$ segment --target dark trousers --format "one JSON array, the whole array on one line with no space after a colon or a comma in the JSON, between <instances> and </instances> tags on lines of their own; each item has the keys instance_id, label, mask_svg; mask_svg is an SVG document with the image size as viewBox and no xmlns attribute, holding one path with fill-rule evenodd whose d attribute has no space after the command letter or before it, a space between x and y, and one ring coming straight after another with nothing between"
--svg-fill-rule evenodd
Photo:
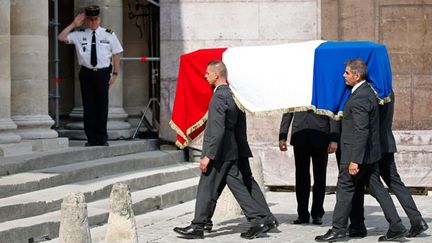
<instances>
[{"instance_id":1,"label":"dark trousers","mask_svg":"<svg viewBox=\"0 0 432 243\"><path fill-rule=\"evenodd\" d=\"M253 177L251 169L248 158L240 158L238 163L238 167L244 184L251 197L252 202L255 203L255 207L256 207L262 212L266 212L266 223L270 223L276 219L270 210L268 204L262 191L260 187Z\"/></svg>"},{"instance_id":2,"label":"dark trousers","mask_svg":"<svg viewBox=\"0 0 432 243\"><path fill-rule=\"evenodd\" d=\"M410 221L411 225L417 225L421 223L422 217L411 195L410 191L406 188L399 175L397 169L394 158L394 153L384 153L381 160L379 162L379 167L380 173L382 178L389 188L396 196L408 217Z\"/></svg>"},{"instance_id":3,"label":"dark trousers","mask_svg":"<svg viewBox=\"0 0 432 243\"><path fill-rule=\"evenodd\" d=\"M246 189L250 196L249 202L254 204L253 207L258 208L257 210L261 212L265 212L266 216L263 219L264 223L270 223L276 220L276 219L270 210L264 195L261 189L258 184L253 177L248 158L240 158L238 162L238 167L240 174L240 176L234 178L234 180L243 180L237 183L241 184L242 183L245 185ZM226 183L222 182L221 186L219 188L219 195L221 194L226 184ZM211 219L214 213L214 208L212 212L207 221L212 223ZM245 215L248 221L251 221L255 219L249 217L247 212ZM243 192L242 194L246 195L245 198L249 197ZM243 191L244 189L243 187L239 188Z\"/></svg>"},{"instance_id":4,"label":"dark trousers","mask_svg":"<svg viewBox=\"0 0 432 243\"><path fill-rule=\"evenodd\" d=\"M108 140L107 131L108 105L109 94L108 92L109 86L110 72L109 68L97 71L93 71L89 69L82 67L79 74L83 106L84 114L84 129L89 143L94 144L103 144Z\"/></svg>"},{"instance_id":5,"label":"dark trousers","mask_svg":"<svg viewBox=\"0 0 432 243\"><path fill-rule=\"evenodd\" d=\"M364 179L366 179L369 190L371 194L379 203L386 219L390 224L389 229L393 231L401 231L405 229L397 212L394 204L389 194L381 182L379 172L378 163L374 163L369 165L360 165L360 170L358 174L354 176L350 176L348 169L349 162L341 161L337 185L336 198L336 203L333 215L333 229L336 231L342 231L346 232L348 223L348 218L351 212L353 196L357 185Z\"/></svg>"},{"instance_id":6,"label":"dark trousers","mask_svg":"<svg viewBox=\"0 0 432 243\"><path fill-rule=\"evenodd\" d=\"M296 173L296 186L295 184L296 189L297 207L298 217L301 219L309 220L310 214L313 218L322 217L324 214L324 210L323 206L326 186L326 172L328 157L327 148L317 148L302 146L294 146L294 150ZM311 213L309 214L308 208L311 184L310 169L310 160L312 157L313 173L314 180L313 191L313 195Z\"/></svg>"},{"instance_id":7,"label":"dark trousers","mask_svg":"<svg viewBox=\"0 0 432 243\"><path fill-rule=\"evenodd\" d=\"M237 161L215 161L211 160L209 164L206 173L202 173L199 182L197 192L197 197L195 207L195 215L192 224L194 227L201 228L207 223L209 222L213 214L217 200L227 184L229 188L242 209L246 217L251 223L252 227L265 222L268 217L268 213L258 206L253 200L243 181L243 178L239 170L238 163Z\"/></svg>"},{"instance_id":8,"label":"dark trousers","mask_svg":"<svg viewBox=\"0 0 432 243\"><path fill-rule=\"evenodd\" d=\"M366 228L364 222L365 218L364 217L364 195L365 179L368 179L364 177L362 180L357 181L355 189L352 200L352 208L350 212L349 218L350 220L349 229L358 230L365 230ZM340 165L341 155L340 146L339 146L336 152L337 165L340 171Z\"/></svg>"}]
</instances>

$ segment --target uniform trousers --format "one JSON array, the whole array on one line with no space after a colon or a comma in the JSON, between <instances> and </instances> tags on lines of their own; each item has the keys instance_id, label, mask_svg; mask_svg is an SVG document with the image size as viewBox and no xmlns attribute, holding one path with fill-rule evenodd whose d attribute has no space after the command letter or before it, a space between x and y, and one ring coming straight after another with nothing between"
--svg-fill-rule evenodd
<instances>
[{"instance_id":1,"label":"uniform trousers","mask_svg":"<svg viewBox=\"0 0 432 243\"><path fill-rule=\"evenodd\" d=\"M395 232L399 232L405 230L405 229L397 212L394 204L389 194L381 182L378 163L364 165L360 165L360 170L356 175L352 176L350 175L348 170L349 162L341 161L338 180L337 182L336 197L336 203L333 215L333 229L336 231L347 232L348 219L351 211L353 196L357 185L364 180L366 181L370 193L379 203L386 219L390 223L389 230Z\"/></svg>"},{"instance_id":2,"label":"uniform trousers","mask_svg":"<svg viewBox=\"0 0 432 243\"><path fill-rule=\"evenodd\" d=\"M323 148L314 148L310 146L296 146L295 144L294 149L296 182L295 189L296 187L297 210L299 219L305 220L309 220L310 214L314 218L323 217L324 213L323 203L324 203L326 184L326 171L328 159L327 147ZM311 157L312 159L314 181L311 213L309 214L308 208L309 202L311 183L310 171Z\"/></svg>"},{"instance_id":3,"label":"uniform trousers","mask_svg":"<svg viewBox=\"0 0 432 243\"><path fill-rule=\"evenodd\" d=\"M212 216L218 199L226 184L227 185L242 209L251 226L256 226L265 223L268 218L268 211L259 206L254 199L253 199L244 182L242 174L240 173L237 160L229 161L219 161L211 160L207 168L207 172L201 174L200 180L198 185L196 202L195 207L195 215L191 225L197 228L203 228L205 224L210 222Z\"/></svg>"},{"instance_id":4,"label":"uniform trousers","mask_svg":"<svg viewBox=\"0 0 432 243\"><path fill-rule=\"evenodd\" d=\"M84 129L89 143L93 145L101 145L105 144L108 138L107 131L108 107L109 99L109 81L111 72L110 68L100 69L98 71L94 71L85 67L82 67L79 74L84 114Z\"/></svg>"}]
</instances>

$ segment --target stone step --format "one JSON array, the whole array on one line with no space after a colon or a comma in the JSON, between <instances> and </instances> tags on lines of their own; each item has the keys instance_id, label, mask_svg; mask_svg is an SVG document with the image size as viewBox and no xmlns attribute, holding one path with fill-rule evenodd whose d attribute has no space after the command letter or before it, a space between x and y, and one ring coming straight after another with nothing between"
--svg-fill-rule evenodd
<instances>
[{"instance_id":1,"label":"stone step","mask_svg":"<svg viewBox=\"0 0 432 243\"><path fill-rule=\"evenodd\" d=\"M165 208L195 199L197 186L200 177L196 177L162 185L138 191L132 192L132 198L135 215L153 211L158 209ZM0 238L1 242L29 242L29 239L39 239L48 238L52 239L58 237L60 215L60 211L56 211L41 215L0 223ZM98 200L87 204L89 219L90 226L104 225L107 222L109 213L109 199Z\"/></svg>"},{"instance_id":2,"label":"stone step","mask_svg":"<svg viewBox=\"0 0 432 243\"><path fill-rule=\"evenodd\" d=\"M61 204L62 199L67 193L79 191L84 193L86 197L86 202L90 202L109 197L112 185L117 182L124 182L130 185L132 191L136 191L188 178L199 176L199 170L197 164L187 163L179 164L156 168L144 169L119 174L115 174L92 180L77 182L73 184L69 184L31 192L6 198L0 199L0 222L4 222L21 218L30 217L47 213L59 209Z\"/></svg>"},{"instance_id":3,"label":"stone step","mask_svg":"<svg viewBox=\"0 0 432 243\"><path fill-rule=\"evenodd\" d=\"M110 141L110 147L104 147L100 146L94 147L84 147L84 142L70 142L71 147L59 150L32 153L18 156L6 157L0 157L0 176L2 176L34 170L69 164L78 162L111 157L135 153L139 152L157 150L159 147L159 140L155 139L146 139L148 140L126 141Z\"/></svg>"},{"instance_id":4,"label":"stone step","mask_svg":"<svg viewBox=\"0 0 432 243\"><path fill-rule=\"evenodd\" d=\"M108 158L104 158L59 166L30 171L2 177L0 179L0 198L16 195L75 182L92 179L114 174L130 171L167 165L180 161L184 161L184 156L183 151L173 151L151 151L125 155Z\"/></svg>"}]
</instances>

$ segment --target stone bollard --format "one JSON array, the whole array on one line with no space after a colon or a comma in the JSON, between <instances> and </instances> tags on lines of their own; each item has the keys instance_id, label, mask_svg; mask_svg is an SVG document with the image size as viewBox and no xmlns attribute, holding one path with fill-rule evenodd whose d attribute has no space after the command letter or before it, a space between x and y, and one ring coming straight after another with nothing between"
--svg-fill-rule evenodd
<instances>
[{"instance_id":1,"label":"stone bollard","mask_svg":"<svg viewBox=\"0 0 432 243\"><path fill-rule=\"evenodd\" d=\"M89 227L88 220L87 205L83 193L78 192L76 193L70 193L65 196L61 205L61 217L59 233L59 242L64 243L92 243Z\"/></svg>"},{"instance_id":2,"label":"stone bollard","mask_svg":"<svg viewBox=\"0 0 432 243\"><path fill-rule=\"evenodd\" d=\"M234 218L241 216L242 210L232 193L227 186L226 186L218 200L215 211L214 216L215 219ZM255 157L250 159L249 160L251 170L254 178L260 187L263 193L265 197L265 189L264 184L263 169L260 157Z\"/></svg>"},{"instance_id":3,"label":"stone bollard","mask_svg":"<svg viewBox=\"0 0 432 243\"><path fill-rule=\"evenodd\" d=\"M217 202L216 207L213 218L216 219L223 219L236 218L242 215L242 210L227 185L224 189Z\"/></svg>"},{"instance_id":4,"label":"stone bollard","mask_svg":"<svg viewBox=\"0 0 432 243\"><path fill-rule=\"evenodd\" d=\"M110 210L106 235L105 242L110 243L138 243L138 239L135 219L132 207L132 203L131 194L128 185L124 183L116 183L113 187L111 192L110 199Z\"/></svg>"},{"instance_id":5,"label":"stone bollard","mask_svg":"<svg viewBox=\"0 0 432 243\"><path fill-rule=\"evenodd\" d=\"M251 168L252 174L255 180L258 184L265 197L266 193L264 181L263 170L262 162L260 157L254 157L249 159L250 166Z\"/></svg>"}]
</instances>

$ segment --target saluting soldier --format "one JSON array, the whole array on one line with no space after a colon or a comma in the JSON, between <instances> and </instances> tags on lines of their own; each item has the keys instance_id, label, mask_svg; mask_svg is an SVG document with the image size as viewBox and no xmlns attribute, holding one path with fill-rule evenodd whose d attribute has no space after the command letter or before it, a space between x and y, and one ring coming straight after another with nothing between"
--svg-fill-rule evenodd
<instances>
[{"instance_id":1,"label":"saluting soldier","mask_svg":"<svg viewBox=\"0 0 432 243\"><path fill-rule=\"evenodd\" d=\"M100 10L98 6L93 5L85 8L85 13L81 13L76 16L72 23L65 28L58 36L59 40L68 44L74 44L78 58L78 62L81 67L79 74L84 113L84 127L88 142L84 146L108 146L107 139L108 139L107 128L109 88L115 83L120 69L120 53L124 51L119 41L114 32L108 29L101 27ZM88 28L74 29L83 25L85 21ZM111 64L112 59L113 67Z\"/></svg>"}]
</instances>

